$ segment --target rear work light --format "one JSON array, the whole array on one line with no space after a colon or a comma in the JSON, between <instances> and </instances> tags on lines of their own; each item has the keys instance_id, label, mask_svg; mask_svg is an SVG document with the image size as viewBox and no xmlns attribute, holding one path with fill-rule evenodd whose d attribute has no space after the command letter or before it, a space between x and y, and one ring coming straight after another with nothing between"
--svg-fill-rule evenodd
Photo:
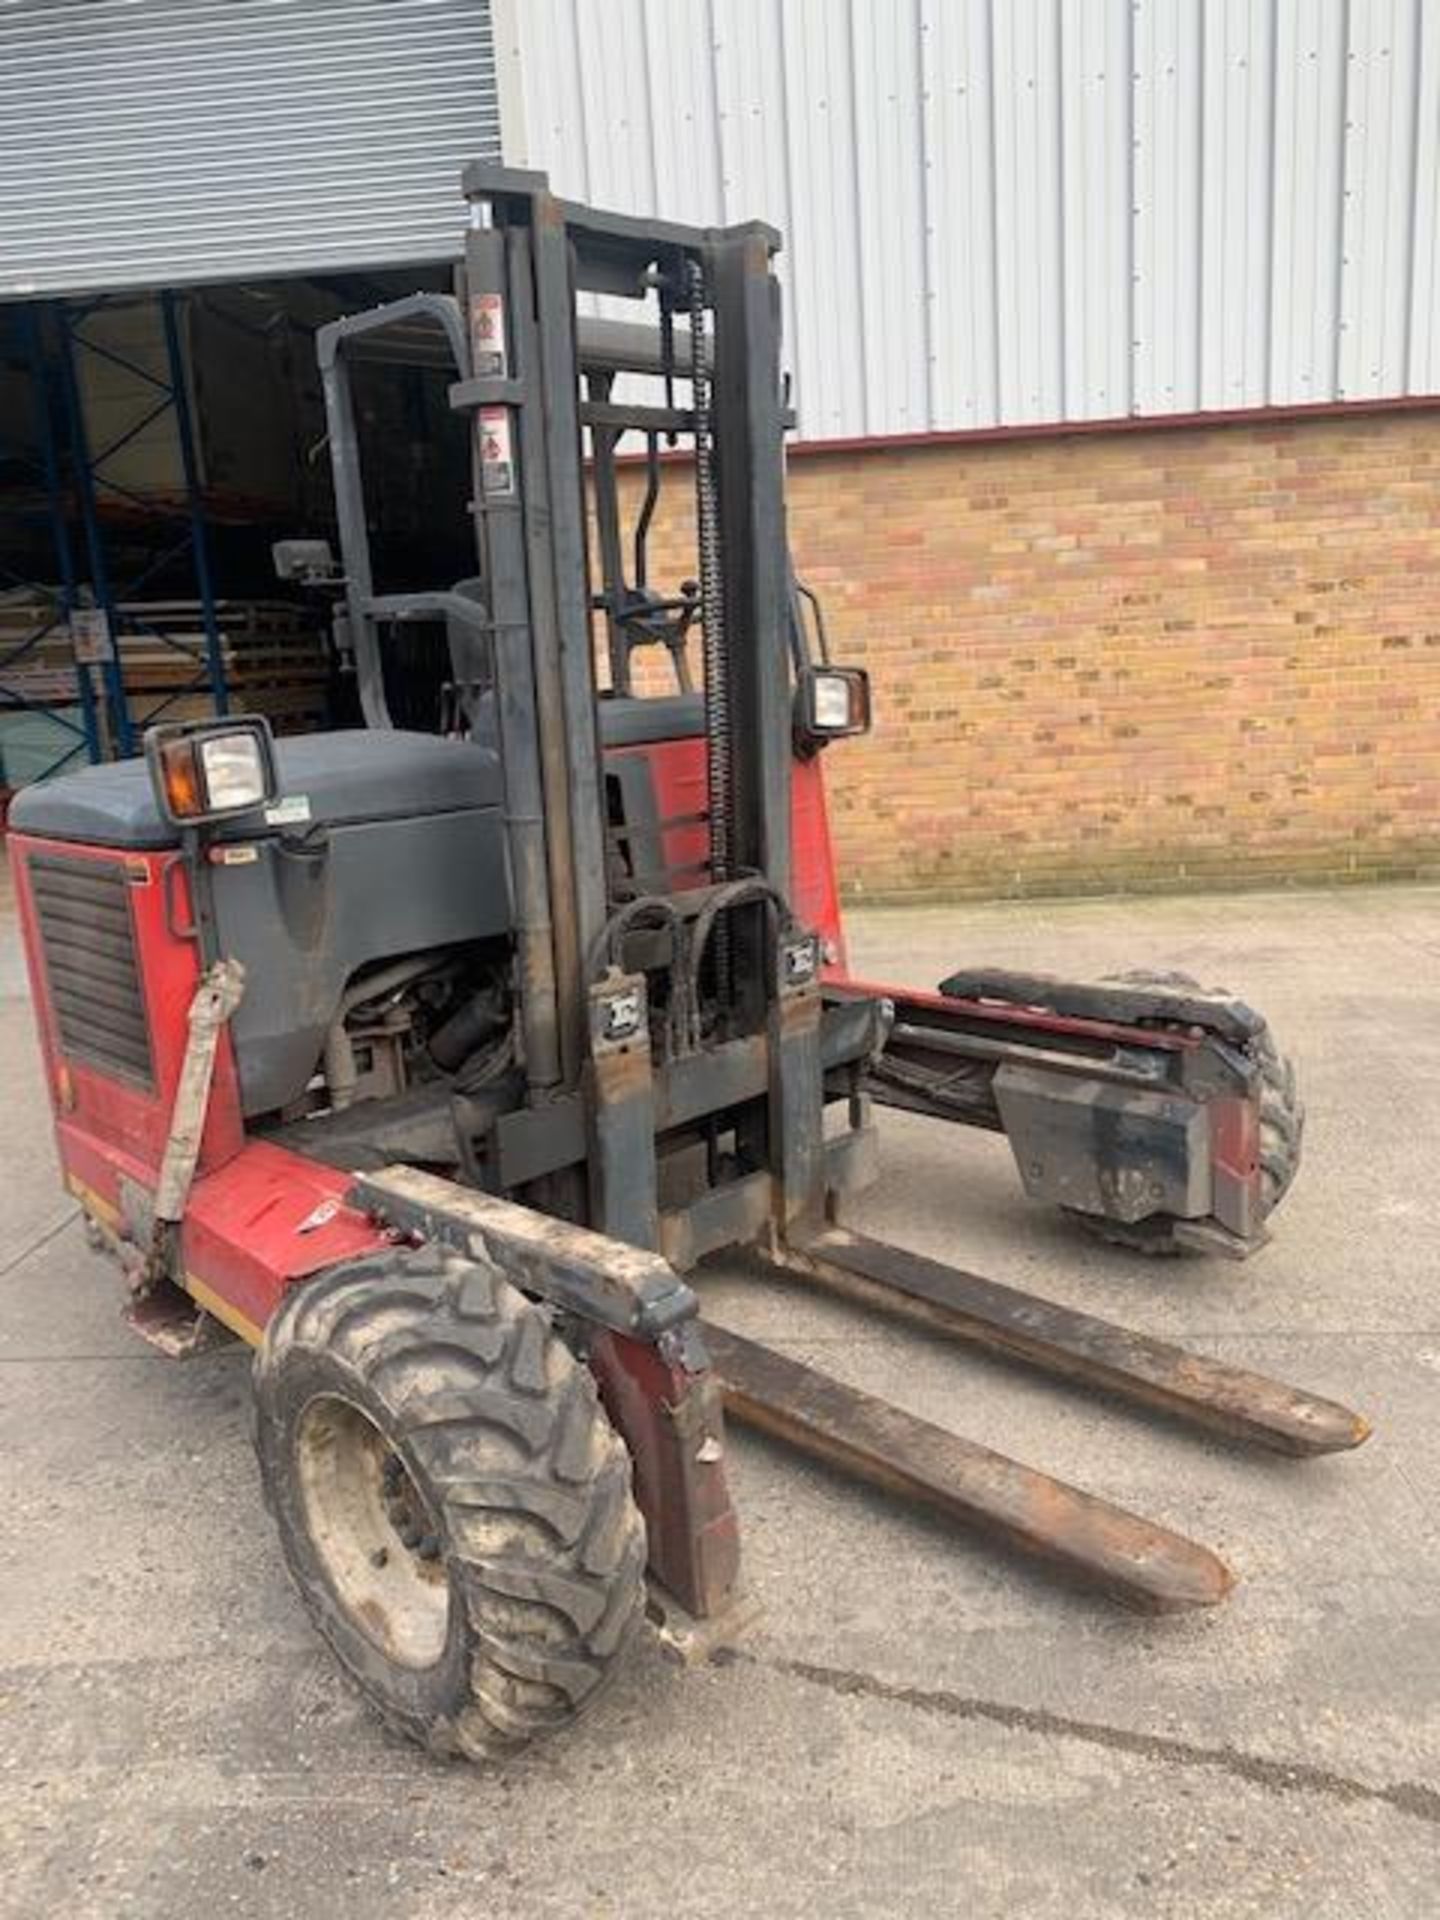
<instances>
[{"instance_id":1,"label":"rear work light","mask_svg":"<svg viewBox=\"0 0 1440 1920\"><path fill-rule=\"evenodd\" d=\"M795 731L800 744L813 750L833 739L866 733L871 726L871 705L868 675L863 669L826 666L805 668L798 681L795 698Z\"/></svg>"},{"instance_id":2,"label":"rear work light","mask_svg":"<svg viewBox=\"0 0 1440 1920\"><path fill-rule=\"evenodd\" d=\"M278 786L274 748L268 721L258 716L238 720L222 719L154 727L146 735L146 754L157 799L163 815L176 825L201 825L258 809L274 799Z\"/></svg>"}]
</instances>

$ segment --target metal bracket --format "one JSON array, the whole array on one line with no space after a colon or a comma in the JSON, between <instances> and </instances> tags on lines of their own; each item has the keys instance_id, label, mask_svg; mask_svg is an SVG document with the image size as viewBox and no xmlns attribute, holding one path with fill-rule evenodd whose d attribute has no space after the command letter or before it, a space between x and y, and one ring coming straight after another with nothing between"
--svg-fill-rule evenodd
<instances>
[{"instance_id":1,"label":"metal bracket","mask_svg":"<svg viewBox=\"0 0 1440 1920\"><path fill-rule=\"evenodd\" d=\"M689 1669L718 1661L748 1640L763 1616L764 1608L758 1597L743 1586L737 1587L718 1611L707 1617L697 1617L684 1608L664 1586L653 1579L648 1588L646 1613L663 1651L680 1665Z\"/></svg>"},{"instance_id":2,"label":"metal bracket","mask_svg":"<svg viewBox=\"0 0 1440 1920\"><path fill-rule=\"evenodd\" d=\"M133 1290L137 1297L145 1297L171 1275L175 1230L183 1217L199 1157L220 1034L244 994L245 968L235 959L221 959L208 969L198 985L189 1010L189 1035L174 1097L166 1146L154 1200L154 1224L146 1257L135 1278Z\"/></svg>"},{"instance_id":3,"label":"metal bracket","mask_svg":"<svg viewBox=\"0 0 1440 1920\"><path fill-rule=\"evenodd\" d=\"M587 1077L592 1096L591 1217L603 1232L640 1247L657 1247L660 1235L656 1177L656 1118L645 977L611 968L590 988L588 1005L590 1062Z\"/></svg>"},{"instance_id":4,"label":"metal bracket","mask_svg":"<svg viewBox=\"0 0 1440 1920\"><path fill-rule=\"evenodd\" d=\"M359 1177L346 1201L399 1231L437 1241L495 1263L520 1289L615 1331L650 1341L694 1318L698 1312L697 1295L657 1254L402 1164Z\"/></svg>"}]
</instances>

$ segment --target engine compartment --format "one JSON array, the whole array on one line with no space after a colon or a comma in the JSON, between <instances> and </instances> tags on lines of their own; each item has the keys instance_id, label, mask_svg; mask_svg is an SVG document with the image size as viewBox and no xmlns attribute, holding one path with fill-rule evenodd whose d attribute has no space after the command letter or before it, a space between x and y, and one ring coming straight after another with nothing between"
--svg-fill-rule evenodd
<instances>
[{"instance_id":1,"label":"engine compartment","mask_svg":"<svg viewBox=\"0 0 1440 1920\"><path fill-rule=\"evenodd\" d=\"M493 992L507 968L511 914L498 755L480 744L396 731L321 734L277 743L281 795L263 816L230 823L215 832L200 873L197 909L214 917L214 945L246 969L246 992L231 1025L244 1115L293 1119L320 1104L341 1111L362 1096L400 1092L425 1074L429 1037L480 988ZM149 852L174 847L181 862L179 836L158 811L145 765L134 761L89 769L24 791L11 813L15 829L46 842Z\"/></svg>"}]
</instances>

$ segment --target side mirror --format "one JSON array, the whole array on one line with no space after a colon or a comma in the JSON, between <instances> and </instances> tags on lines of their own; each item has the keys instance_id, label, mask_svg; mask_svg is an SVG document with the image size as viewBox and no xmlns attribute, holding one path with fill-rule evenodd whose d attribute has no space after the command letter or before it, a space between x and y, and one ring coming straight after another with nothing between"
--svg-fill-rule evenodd
<instances>
[{"instance_id":1,"label":"side mirror","mask_svg":"<svg viewBox=\"0 0 1440 1920\"><path fill-rule=\"evenodd\" d=\"M833 739L867 733L871 725L871 700L868 673L862 669L825 665L805 667L799 674L794 702L794 730L800 750L812 752Z\"/></svg>"},{"instance_id":2,"label":"side mirror","mask_svg":"<svg viewBox=\"0 0 1440 1920\"><path fill-rule=\"evenodd\" d=\"M336 584L338 580L333 553L329 541L322 539L292 539L275 542L272 546L272 561L276 577L283 581L293 581L310 586Z\"/></svg>"},{"instance_id":3,"label":"side mirror","mask_svg":"<svg viewBox=\"0 0 1440 1920\"><path fill-rule=\"evenodd\" d=\"M268 720L261 716L216 718L157 726L146 732L145 753L161 815L176 826L204 825L256 810L275 800L279 785L273 738Z\"/></svg>"}]
</instances>

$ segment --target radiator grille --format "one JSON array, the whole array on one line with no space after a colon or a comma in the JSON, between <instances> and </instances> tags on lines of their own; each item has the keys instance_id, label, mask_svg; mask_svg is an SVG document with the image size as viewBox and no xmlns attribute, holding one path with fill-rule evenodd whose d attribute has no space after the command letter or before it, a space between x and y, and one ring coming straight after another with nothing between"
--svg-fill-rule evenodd
<instances>
[{"instance_id":1,"label":"radiator grille","mask_svg":"<svg viewBox=\"0 0 1440 1920\"><path fill-rule=\"evenodd\" d=\"M36 854L28 860L28 873L41 936L50 999L62 1051L71 1058L95 1065L121 1077L153 1085L153 1065L149 1030L137 965L129 886L123 866Z\"/></svg>"}]
</instances>

